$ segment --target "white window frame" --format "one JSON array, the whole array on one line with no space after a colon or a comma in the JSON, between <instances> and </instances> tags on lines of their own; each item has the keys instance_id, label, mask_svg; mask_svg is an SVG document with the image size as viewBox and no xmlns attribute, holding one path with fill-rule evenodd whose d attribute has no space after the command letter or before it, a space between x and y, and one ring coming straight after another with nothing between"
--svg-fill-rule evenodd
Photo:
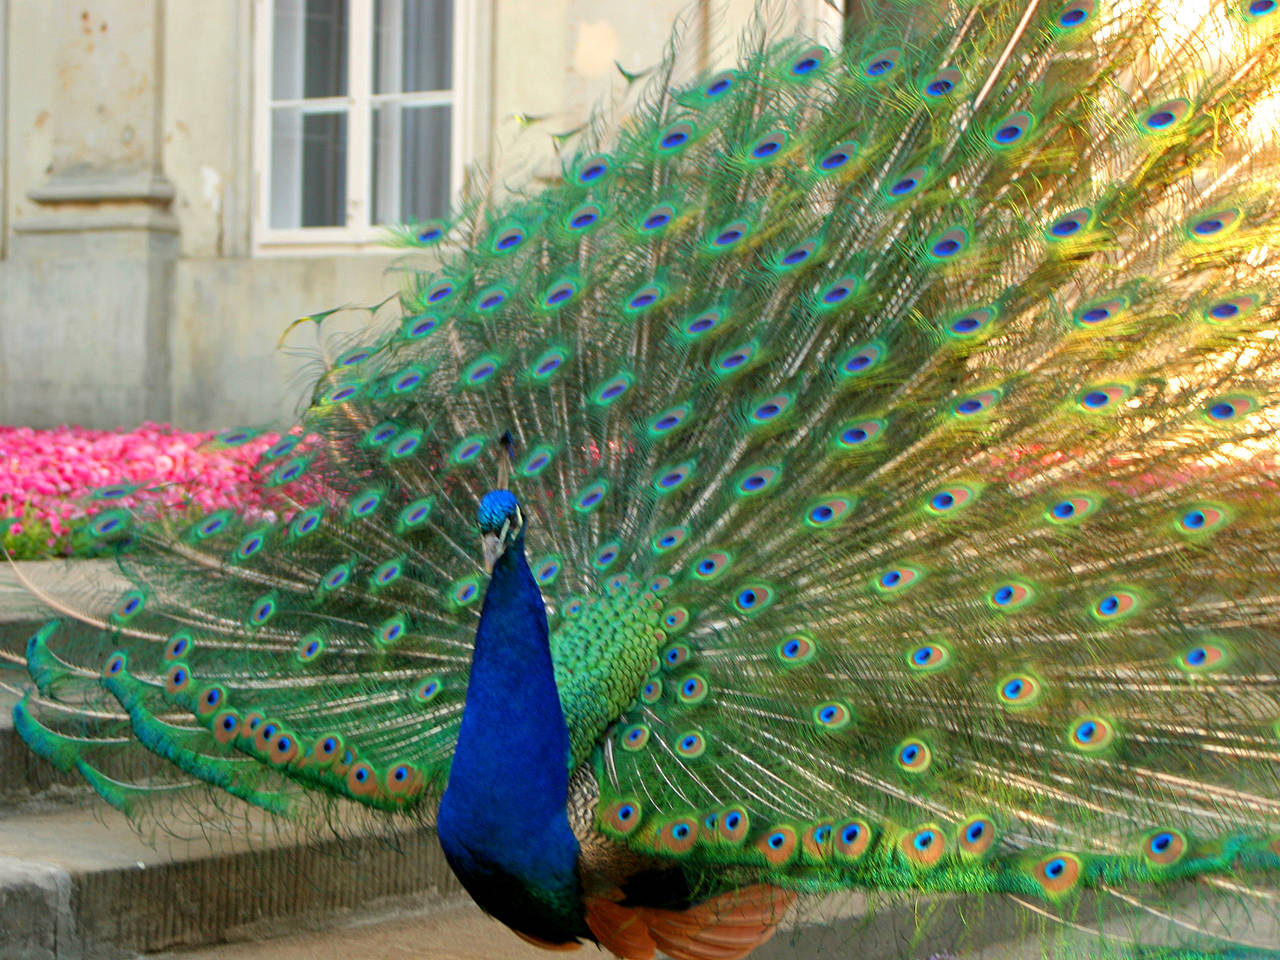
<instances>
[{"instance_id":1,"label":"white window frame","mask_svg":"<svg viewBox=\"0 0 1280 960\"><path fill-rule=\"evenodd\" d=\"M253 40L253 173L252 250L259 255L349 252L387 253L385 226L370 224L372 196L372 109L384 99L407 104L451 104L450 191L454 197L462 186L466 168L484 157L488 144L488 65L492 31L492 0L454 0L453 88L449 93L372 94L374 0L349 0L348 59L348 94L344 96L308 100L309 104L347 107L346 196L346 226L278 228L270 227L272 41L274 0L254 0Z\"/></svg>"}]
</instances>

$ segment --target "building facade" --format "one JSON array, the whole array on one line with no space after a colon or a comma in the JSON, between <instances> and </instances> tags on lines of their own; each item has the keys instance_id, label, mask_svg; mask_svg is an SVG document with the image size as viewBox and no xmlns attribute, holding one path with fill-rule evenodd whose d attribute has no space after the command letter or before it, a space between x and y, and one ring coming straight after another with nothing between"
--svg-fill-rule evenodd
<instances>
[{"instance_id":1,"label":"building facade","mask_svg":"<svg viewBox=\"0 0 1280 960\"><path fill-rule=\"evenodd\" d=\"M386 224L440 216L472 170L553 177L557 168L551 135L571 128L625 85L617 66L636 70L657 62L677 20L704 66L733 60L734 40L753 13L751 0L216 0L0 0L0 148L3 194L0 210L0 423L129 427L150 418L192 429L277 421L292 415L305 392L305 354L317 345L314 324L283 333L298 317L345 304L375 304L397 294L401 253L385 246ZM774 12L821 35L834 36L840 16L826 0L791 0ZM350 325L368 316L356 310L333 321Z\"/></svg>"}]
</instances>

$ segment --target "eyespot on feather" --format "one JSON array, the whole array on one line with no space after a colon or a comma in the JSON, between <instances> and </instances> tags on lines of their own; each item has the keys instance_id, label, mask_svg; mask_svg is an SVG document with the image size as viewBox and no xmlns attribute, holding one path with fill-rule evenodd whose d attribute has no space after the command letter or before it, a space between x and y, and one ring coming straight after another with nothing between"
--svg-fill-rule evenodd
<instances>
[{"instance_id":1,"label":"eyespot on feather","mask_svg":"<svg viewBox=\"0 0 1280 960\"><path fill-rule=\"evenodd\" d=\"M357 762L346 772L346 785L352 796L363 797L373 796L378 790L378 786L376 772L372 766L365 762Z\"/></svg>"},{"instance_id":2,"label":"eyespot on feather","mask_svg":"<svg viewBox=\"0 0 1280 960\"><path fill-rule=\"evenodd\" d=\"M709 683L702 675L692 674L684 679L679 683L677 695L679 702L686 706L695 706L703 702L707 697L710 691Z\"/></svg>"},{"instance_id":3,"label":"eyespot on feather","mask_svg":"<svg viewBox=\"0 0 1280 960\"><path fill-rule=\"evenodd\" d=\"M611 158L606 154L596 154L581 161L577 169L576 180L582 184L596 184L603 180L611 170Z\"/></svg>"},{"instance_id":4,"label":"eyespot on feather","mask_svg":"<svg viewBox=\"0 0 1280 960\"><path fill-rule=\"evenodd\" d=\"M1103 300L1090 302L1076 309L1073 315L1073 323L1077 326L1083 328L1095 327L1101 324L1106 323L1124 315L1128 311L1129 301L1124 297L1113 297Z\"/></svg>"},{"instance_id":5,"label":"eyespot on feather","mask_svg":"<svg viewBox=\"0 0 1280 960\"><path fill-rule=\"evenodd\" d=\"M443 681L437 675L420 680L413 689L413 698L417 703L424 704L429 703L435 699L444 687Z\"/></svg>"},{"instance_id":6,"label":"eyespot on feather","mask_svg":"<svg viewBox=\"0 0 1280 960\"><path fill-rule=\"evenodd\" d=\"M812 824L804 830L801 836L801 852L807 859L821 861L827 859L831 853L833 833L833 825L829 822L824 821Z\"/></svg>"},{"instance_id":7,"label":"eyespot on feather","mask_svg":"<svg viewBox=\"0 0 1280 960\"><path fill-rule=\"evenodd\" d=\"M789 862L794 856L797 846L797 835L795 829L789 825L776 825L756 841L756 849L762 853L767 862L775 866L780 866Z\"/></svg>"},{"instance_id":8,"label":"eyespot on feather","mask_svg":"<svg viewBox=\"0 0 1280 960\"><path fill-rule=\"evenodd\" d=\"M878 340L852 348L837 360L837 374L844 379L854 379L866 374L882 364L888 353L888 347Z\"/></svg>"},{"instance_id":9,"label":"eyespot on feather","mask_svg":"<svg viewBox=\"0 0 1280 960\"><path fill-rule=\"evenodd\" d=\"M169 661L175 661L184 657L194 645L194 638L190 630L181 629L176 631L171 635L164 652L164 660Z\"/></svg>"},{"instance_id":10,"label":"eyespot on feather","mask_svg":"<svg viewBox=\"0 0 1280 960\"><path fill-rule=\"evenodd\" d=\"M520 246L526 239L526 232L520 225L510 224L502 228L495 234L491 244L491 250L496 253L510 253Z\"/></svg>"},{"instance_id":11,"label":"eyespot on feather","mask_svg":"<svg viewBox=\"0 0 1280 960\"><path fill-rule=\"evenodd\" d=\"M851 163L858 155L861 146L857 141L849 140L834 144L815 159L814 166L819 175L829 175L842 170L848 170L855 166Z\"/></svg>"},{"instance_id":12,"label":"eyespot on feather","mask_svg":"<svg viewBox=\"0 0 1280 960\"><path fill-rule=\"evenodd\" d=\"M1088 232L1093 220L1093 211L1088 208L1079 208L1053 218L1043 233L1044 239L1051 244L1058 244L1079 239Z\"/></svg>"},{"instance_id":13,"label":"eyespot on feather","mask_svg":"<svg viewBox=\"0 0 1280 960\"><path fill-rule=\"evenodd\" d=\"M1234 323L1248 318L1254 311L1261 301L1260 297L1254 294L1242 294L1238 295L1215 298L1204 311L1204 317L1210 323L1216 325Z\"/></svg>"},{"instance_id":14,"label":"eyespot on feather","mask_svg":"<svg viewBox=\"0 0 1280 960\"><path fill-rule=\"evenodd\" d=\"M839 427L833 436L831 443L832 447L838 452L844 453L871 447L884 430L885 420L871 420L851 421Z\"/></svg>"},{"instance_id":15,"label":"eyespot on feather","mask_svg":"<svg viewBox=\"0 0 1280 960\"><path fill-rule=\"evenodd\" d=\"M1035 118L1029 112L1021 111L1006 116L991 126L988 131L987 138L988 145L998 151L1005 151L1026 143L1035 126Z\"/></svg>"},{"instance_id":16,"label":"eyespot on feather","mask_svg":"<svg viewBox=\"0 0 1280 960\"><path fill-rule=\"evenodd\" d=\"M770 606L776 598L776 593L773 587L763 582L751 582L739 589L733 598L733 608L738 612L748 616L757 616Z\"/></svg>"},{"instance_id":17,"label":"eyespot on feather","mask_svg":"<svg viewBox=\"0 0 1280 960\"><path fill-rule=\"evenodd\" d=\"M386 773L384 786L388 793L394 796L405 796L409 794L421 775L419 770L411 764L403 763L396 763L389 767Z\"/></svg>"},{"instance_id":18,"label":"eyespot on feather","mask_svg":"<svg viewBox=\"0 0 1280 960\"><path fill-rule=\"evenodd\" d=\"M774 130L759 138L748 148L746 162L759 165L772 162L781 156L787 146L788 136L784 130Z\"/></svg>"},{"instance_id":19,"label":"eyespot on feather","mask_svg":"<svg viewBox=\"0 0 1280 960\"><path fill-rule=\"evenodd\" d=\"M1067 738L1070 745L1083 753L1096 753L1104 750L1115 741L1115 728L1106 720L1097 716L1086 716L1077 719L1070 727Z\"/></svg>"},{"instance_id":20,"label":"eyespot on feather","mask_svg":"<svg viewBox=\"0 0 1280 960\"><path fill-rule=\"evenodd\" d=\"M215 740L222 745L230 744L238 735L241 724L238 714L233 710L226 709L215 714L212 719L210 727Z\"/></svg>"},{"instance_id":21,"label":"eyespot on feather","mask_svg":"<svg viewBox=\"0 0 1280 960\"><path fill-rule=\"evenodd\" d=\"M1031 585L1016 581L1010 581L999 585L989 592L987 596L987 603L990 608L1005 613L1010 613L1027 606L1033 602L1036 595L1034 589Z\"/></svg>"},{"instance_id":22,"label":"eyespot on feather","mask_svg":"<svg viewBox=\"0 0 1280 960\"><path fill-rule=\"evenodd\" d=\"M1045 519L1054 525L1071 525L1079 522L1096 512L1101 504L1101 499L1091 494L1077 492L1068 494L1052 503L1045 512Z\"/></svg>"},{"instance_id":23,"label":"eyespot on feather","mask_svg":"<svg viewBox=\"0 0 1280 960\"><path fill-rule=\"evenodd\" d=\"M961 84L963 79L960 71L954 68L947 68L937 72L926 78L921 82L919 87L921 94L930 100L942 100L952 95Z\"/></svg>"},{"instance_id":24,"label":"eyespot on feather","mask_svg":"<svg viewBox=\"0 0 1280 960\"><path fill-rule=\"evenodd\" d=\"M313 746L311 755L314 763L322 766L331 764L342 755L344 748L342 738L336 734L329 734L318 737Z\"/></svg>"},{"instance_id":25,"label":"eyespot on feather","mask_svg":"<svg viewBox=\"0 0 1280 960\"><path fill-rule=\"evenodd\" d=\"M921 774L925 772L931 767L933 760L933 755L929 745L919 738L911 737L901 742L895 750L894 755L895 762L902 771L912 774Z\"/></svg>"},{"instance_id":26,"label":"eyespot on feather","mask_svg":"<svg viewBox=\"0 0 1280 960\"><path fill-rule=\"evenodd\" d=\"M1124 619L1138 612L1142 606L1139 595L1134 590L1122 589L1117 589L1105 594L1094 602L1090 609L1092 617L1099 622L1112 622Z\"/></svg>"},{"instance_id":27,"label":"eyespot on feather","mask_svg":"<svg viewBox=\"0 0 1280 960\"><path fill-rule=\"evenodd\" d=\"M1003 391L999 389L988 389L962 398L953 405L952 411L957 417L966 418L988 413L998 404L1002 397Z\"/></svg>"},{"instance_id":28,"label":"eyespot on feather","mask_svg":"<svg viewBox=\"0 0 1280 960\"><path fill-rule=\"evenodd\" d=\"M970 818L961 825L957 832L957 843L961 853L973 857L982 857L990 850L996 839L996 831L994 823L987 817L980 816Z\"/></svg>"},{"instance_id":29,"label":"eyespot on feather","mask_svg":"<svg viewBox=\"0 0 1280 960\"><path fill-rule=\"evenodd\" d=\"M749 831L750 821L747 813L743 808L730 806L724 809L718 817L716 828L716 836L723 842L734 845L741 844Z\"/></svg>"},{"instance_id":30,"label":"eyespot on feather","mask_svg":"<svg viewBox=\"0 0 1280 960\"><path fill-rule=\"evenodd\" d=\"M945 645L938 642L931 642L914 647L907 652L905 656L906 665L912 672L924 674L935 672L944 669L951 663L951 650Z\"/></svg>"},{"instance_id":31,"label":"eyespot on feather","mask_svg":"<svg viewBox=\"0 0 1280 960\"><path fill-rule=\"evenodd\" d=\"M1141 113L1138 118L1138 128L1141 133L1148 136L1158 136L1167 134L1176 130L1186 118L1191 107L1188 100L1180 98L1165 101L1149 108Z\"/></svg>"},{"instance_id":32,"label":"eyespot on feather","mask_svg":"<svg viewBox=\"0 0 1280 960\"><path fill-rule=\"evenodd\" d=\"M651 483L653 489L661 496L668 494L680 488L694 471L695 465L694 461L690 460L677 464L670 464L657 470Z\"/></svg>"},{"instance_id":33,"label":"eyespot on feather","mask_svg":"<svg viewBox=\"0 0 1280 960\"><path fill-rule=\"evenodd\" d=\"M111 619L117 623L127 623L145 608L147 598L146 593L140 590L130 590L125 593L112 610Z\"/></svg>"},{"instance_id":34,"label":"eyespot on feather","mask_svg":"<svg viewBox=\"0 0 1280 960\"><path fill-rule=\"evenodd\" d=\"M911 864L921 867L931 867L937 864L946 851L946 841L943 833L936 825L928 824L905 834L899 842L899 848Z\"/></svg>"},{"instance_id":35,"label":"eyespot on feather","mask_svg":"<svg viewBox=\"0 0 1280 960\"><path fill-rule=\"evenodd\" d=\"M886 179L882 192L885 199L890 203L895 203L916 196L927 180L929 173L929 168L922 166L916 166L900 172Z\"/></svg>"},{"instance_id":36,"label":"eyespot on feather","mask_svg":"<svg viewBox=\"0 0 1280 960\"><path fill-rule=\"evenodd\" d=\"M693 125L685 120L670 125L660 133L655 143L656 148L660 154L673 155L682 151L693 139L695 135L695 129Z\"/></svg>"},{"instance_id":37,"label":"eyespot on feather","mask_svg":"<svg viewBox=\"0 0 1280 960\"><path fill-rule=\"evenodd\" d=\"M166 693L171 697L188 690L191 684L191 673L185 662L179 661L170 666L166 674Z\"/></svg>"},{"instance_id":38,"label":"eyespot on feather","mask_svg":"<svg viewBox=\"0 0 1280 960\"><path fill-rule=\"evenodd\" d=\"M692 574L699 580L708 582L713 581L723 575L731 564L731 557L724 551L711 551L700 558L692 565Z\"/></svg>"},{"instance_id":39,"label":"eyespot on feather","mask_svg":"<svg viewBox=\"0 0 1280 960\"><path fill-rule=\"evenodd\" d=\"M1043 692L1043 687L1039 679L1028 673L1009 674L997 683L997 698L1003 707L1016 710L1033 706L1038 700Z\"/></svg>"},{"instance_id":40,"label":"eyespot on feather","mask_svg":"<svg viewBox=\"0 0 1280 960\"><path fill-rule=\"evenodd\" d=\"M813 638L806 634L796 633L787 636L779 642L775 649L778 659L786 666L797 666L808 662L816 655L817 648Z\"/></svg>"},{"instance_id":41,"label":"eyespot on feather","mask_svg":"<svg viewBox=\"0 0 1280 960\"><path fill-rule=\"evenodd\" d=\"M963 341L976 339L991 329L998 316L998 310L992 306L985 306L968 310L946 322L945 327L947 334L955 340Z\"/></svg>"},{"instance_id":42,"label":"eyespot on feather","mask_svg":"<svg viewBox=\"0 0 1280 960\"><path fill-rule=\"evenodd\" d=\"M816 704L811 713L814 724L818 729L832 732L841 730L849 726L853 719L853 710L843 701L832 700Z\"/></svg>"},{"instance_id":43,"label":"eyespot on feather","mask_svg":"<svg viewBox=\"0 0 1280 960\"><path fill-rule=\"evenodd\" d=\"M738 72L730 69L717 74L710 79L702 89L703 95L709 99L719 98L732 88L738 79Z\"/></svg>"},{"instance_id":44,"label":"eyespot on feather","mask_svg":"<svg viewBox=\"0 0 1280 960\"><path fill-rule=\"evenodd\" d=\"M635 752L642 749L648 744L651 734L648 726L644 724L635 724L620 732L619 737L621 747L626 750Z\"/></svg>"},{"instance_id":45,"label":"eyespot on feather","mask_svg":"<svg viewBox=\"0 0 1280 960\"><path fill-rule=\"evenodd\" d=\"M858 860L868 849L873 837L872 829L865 821L856 819L838 823L833 830L833 855L852 861Z\"/></svg>"},{"instance_id":46,"label":"eyespot on feather","mask_svg":"<svg viewBox=\"0 0 1280 960\"><path fill-rule=\"evenodd\" d=\"M196 715L202 718L206 718L212 715L224 705L226 697L225 688L215 685L202 689L196 699Z\"/></svg>"},{"instance_id":47,"label":"eyespot on feather","mask_svg":"<svg viewBox=\"0 0 1280 960\"><path fill-rule=\"evenodd\" d=\"M1203 244L1215 242L1230 236L1242 222L1242 212L1234 207L1193 215L1186 223L1185 236L1194 243Z\"/></svg>"},{"instance_id":48,"label":"eyespot on feather","mask_svg":"<svg viewBox=\"0 0 1280 960\"><path fill-rule=\"evenodd\" d=\"M821 312L834 310L849 303L862 288L863 282L859 277L852 275L845 275L827 284L818 290L815 308Z\"/></svg>"},{"instance_id":49,"label":"eyespot on feather","mask_svg":"<svg viewBox=\"0 0 1280 960\"><path fill-rule=\"evenodd\" d=\"M676 219L677 211L675 207L668 203L661 203L652 207L643 215L638 224L640 230L647 234L658 234L667 228Z\"/></svg>"},{"instance_id":50,"label":"eyespot on feather","mask_svg":"<svg viewBox=\"0 0 1280 960\"><path fill-rule=\"evenodd\" d=\"M698 841L699 829L697 822L692 817L684 817L669 821L657 829L655 837L655 845L660 851L679 856L688 853Z\"/></svg>"},{"instance_id":51,"label":"eyespot on feather","mask_svg":"<svg viewBox=\"0 0 1280 960\"><path fill-rule=\"evenodd\" d=\"M707 744L706 738L699 731L688 731L675 737L672 743L677 753L688 759L695 759L702 756L705 752Z\"/></svg>"},{"instance_id":52,"label":"eyespot on feather","mask_svg":"<svg viewBox=\"0 0 1280 960\"><path fill-rule=\"evenodd\" d=\"M273 743L281 732L281 727L276 722L269 720L263 720L254 727L251 742L259 754L270 757Z\"/></svg>"},{"instance_id":53,"label":"eyespot on feather","mask_svg":"<svg viewBox=\"0 0 1280 960\"><path fill-rule=\"evenodd\" d=\"M595 388L595 392L591 396L591 402L607 407L630 390L636 378L626 372L622 372L613 376ZM554 450L550 447L540 448L545 455L545 460L535 471L540 473L547 464L552 456ZM534 476L523 467L520 470L527 476ZM525 463L530 463L534 454L530 453L530 460Z\"/></svg>"},{"instance_id":54,"label":"eyespot on feather","mask_svg":"<svg viewBox=\"0 0 1280 960\"><path fill-rule=\"evenodd\" d=\"M690 619L690 613L686 607L672 607L664 613L662 620L663 628L670 633L678 632L686 626ZM687 658L687 648L682 645L676 645L673 649L685 650L684 657Z\"/></svg>"},{"instance_id":55,"label":"eyespot on feather","mask_svg":"<svg viewBox=\"0 0 1280 960\"><path fill-rule=\"evenodd\" d=\"M1207 402L1202 409L1203 415L1206 422L1216 426L1239 420L1258 409L1260 403L1253 397L1242 394L1233 394L1217 397Z\"/></svg>"},{"instance_id":56,"label":"eyespot on feather","mask_svg":"<svg viewBox=\"0 0 1280 960\"><path fill-rule=\"evenodd\" d=\"M781 475L780 468L776 466L758 466L749 468L735 478L732 482L735 493L742 496L752 496L766 492L777 482Z\"/></svg>"},{"instance_id":57,"label":"eyespot on feather","mask_svg":"<svg viewBox=\"0 0 1280 960\"><path fill-rule=\"evenodd\" d=\"M885 598L901 595L919 582L922 577L922 572L917 568L909 566L891 567L884 571L873 580L873 588L880 595Z\"/></svg>"},{"instance_id":58,"label":"eyespot on feather","mask_svg":"<svg viewBox=\"0 0 1280 960\"><path fill-rule=\"evenodd\" d=\"M1150 863L1158 867L1172 866L1181 859L1187 848L1186 838L1180 831L1165 829L1150 832L1144 839L1141 845L1141 853Z\"/></svg>"},{"instance_id":59,"label":"eyespot on feather","mask_svg":"<svg viewBox=\"0 0 1280 960\"><path fill-rule=\"evenodd\" d=\"M833 528L846 518L856 504L851 498L838 495L830 495L807 506L804 513L804 523L806 527L816 530L827 530Z\"/></svg>"},{"instance_id":60,"label":"eyespot on feather","mask_svg":"<svg viewBox=\"0 0 1280 960\"><path fill-rule=\"evenodd\" d=\"M1032 874L1047 895L1060 896L1074 889L1080 880L1083 871L1081 861L1071 853L1059 852L1046 857L1037 862L1032 870Z\"/></svg>"},{"instance_id":61,"label":"eyespot on feather","mask_svg":"<svg viewBox=\"0 0 1280 960\"><path fill-rule=\"evenodd\" d=\"M1086 413L1115 413L1122 404L1133 395L1133 389L1129 385L1112 383L1089 386L1077 394L1075 400L1080 410Z\"/></svg>"},{"instance_id":62,"label":"eyespot on feather","mask_svg":"<svg viewBox=\"0 0 1280 960\"><path fill-rule=\"evenodd\" d=\"M1212 672L1230 666L1231 650L1224 640L1214 637L1207 637L1178 654L1174 662L1182 670L1193 675Z\"/></svg>"},{"instance_id":63,"label":"eyespot on feather","mask_svg":"<svg viewBox=\"0 0 1280 960\"><path fill-rule=\"evenodd\" d=\"M808 48L790 60L787 66L787 75L794 79L807 80L819 72L828 54L827 50L820 46L815 45Z\"/></svg>"},{"instance_id":64,"label":"eyespot on feather","mask_svg":"<svg viewBox=\"0 0 1280 960\"><path fill-rule=\"evenodd\" d=\"M299 751L298 739L286 731L282 731L273 739L268 752L268 761L277 766L289 765L297 758Z\"/></svg>"},{"instance_id":65,"label":"eyespot on feather","mask_svg":"<svg viewBox=\"0 0 1280 960\"><path fill-rule=\"evenodd\" d=\"M897 73L903 57L902 48L893 47L880 50L863 60L860 66L860 72L862 79L878 82L888 79Z\"/></svg>"},{"instance_id":66,"label":"eyespot on feather","mask_svg":"<svg viewBox=\"0 0 1280 960\"><path fill-rule=\"evenodd\" d=\"M631 798L625 798L615 802L601 812L599 820L602 828L619 836L627 836L640 826L643 821L643 811L639 802Z\"/></svg>"},{"instance_id":67,"label":"eyespot on feather","mask_svg":"<svg viewBox=\"0 0 1280 960\"><path fill-rule=\"evenodd\" d=\"M1230 521L1230 513L1227 507L1209 503L1200 503L1180 510L1174 523L1174 527L1177 532L1190 538L1206 537L1225 526Z\"/></svg>"},{"instance_id":68,"label":"eyespot on feather","mask_svg":"<svg viewBox=\"0 0 1280 960\"><path fill-rule=\"evenodd\" d=\"M974 488L960 484L956 484L940 488L929 495L926 501L926 510L930 513L937 516L949 516L957 514L970 504L976 494Z\"/></svg>"}]
</instances>

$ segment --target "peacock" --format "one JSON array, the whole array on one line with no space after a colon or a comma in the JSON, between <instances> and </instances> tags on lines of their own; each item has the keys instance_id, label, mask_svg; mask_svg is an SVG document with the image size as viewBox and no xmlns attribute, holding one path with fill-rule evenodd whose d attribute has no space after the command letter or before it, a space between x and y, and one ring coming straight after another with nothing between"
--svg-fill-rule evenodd
<instances>
[{"instance_id":1,"label":"peacock","mask_svg":"<svg viewBox=\"0 0 1280 960\"><path fill-rule=\"evenodd\" d=\"M1012 904L1046 957L1280 958L1280 378L1275 251L1280 239L1277 0L862 0L840 44L785 35L765 10L751 23L732 70L698 70L696 44L676 40L616 114L560 138L556 175L526 188L477 187L446 221L416 223L399 233L410 265L400 297L367 312L354 333L326 337L306 412L260 459L261 506L200 514L154 506L148 490L108 486L81 540L113 554L134 585L100 618L66 606L26 647L31 687L13 713L27 744L135 817L221 793L302 822L348 811L433 825L448 863L479 906L532 942L558 950L593 942L625 959L730 960L747 955L799 909L848 890L893 898ZM983 945L979 919L956 928L955 947ZM220 434L227 446L258 436L247 426Z\"/></svg>"}]
</instances>

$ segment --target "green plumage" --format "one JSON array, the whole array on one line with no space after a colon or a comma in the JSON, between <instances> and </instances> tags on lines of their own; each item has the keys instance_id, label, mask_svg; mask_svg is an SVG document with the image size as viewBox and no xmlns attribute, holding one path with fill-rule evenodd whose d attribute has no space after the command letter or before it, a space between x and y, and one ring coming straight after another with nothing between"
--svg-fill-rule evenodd
<instances>
[{"instance_id":1,"label":"green plumage","mask_svg":"<svg viewBox=\"0 0 1280 960\"><path fill-rule=\"evenodd\" d=\"M490 207L468 199L453 222L404 230L401 241L426 248L398 304L371 311L366 331L328 353L301 429L269 450L260 470L273 513L185 518L144 508L100 517L91 536L136 540L121 556L138 583L101 630L47 630L30 647L34 693L18 713L27 742L122 805L171 791L129 786L91 772L141 744L195 779L298 817L337 796L429 818L447 780L485 578L475 541L474 506L497 476L504 430L515 437L510 485L525 511L530 566L546 601L573 768L590 771L600 794L593 821L608 843L707 875L816 893L846 889L1015 894L1061 954L1139 944L1197 958L1239 945L1273 957L1280 854L1280 588L1280 515L1274 478L1280 383L1273 267L1280 168L1272 129L1278 53L1267 0L1184 7L982 1L961 9L927 2L868 4L843 50L776 38L761 18L732 73L694 75L678 48L641 88L611 137L578 134L556 185Z\"/></svg>"}]
</instances>

